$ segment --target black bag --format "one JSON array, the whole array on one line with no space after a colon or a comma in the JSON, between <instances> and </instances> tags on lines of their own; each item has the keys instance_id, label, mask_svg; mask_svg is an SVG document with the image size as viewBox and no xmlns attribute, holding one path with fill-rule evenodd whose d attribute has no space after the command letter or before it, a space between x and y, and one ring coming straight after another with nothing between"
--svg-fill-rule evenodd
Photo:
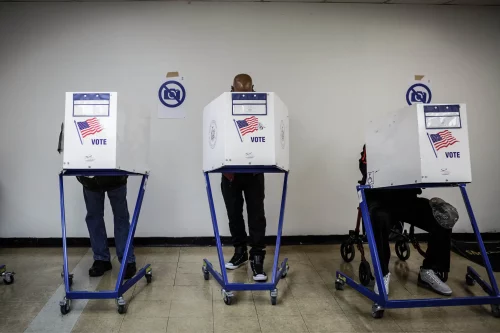
<instances>
[{"instance_id":1,"label":"black bag","mask_svg":"<svg viewBox=\"0 0 500 333\"><path fill-rule=\"evenodd\" d=\"M366 145L363 145L363 148L361 153L360 154L361 156L359 160L359 169L362 174L362 180L361 180L357 182L361 185L365 185L366 183L367 177L367 173L366 154Z\"/></svg>"}]
</instances>

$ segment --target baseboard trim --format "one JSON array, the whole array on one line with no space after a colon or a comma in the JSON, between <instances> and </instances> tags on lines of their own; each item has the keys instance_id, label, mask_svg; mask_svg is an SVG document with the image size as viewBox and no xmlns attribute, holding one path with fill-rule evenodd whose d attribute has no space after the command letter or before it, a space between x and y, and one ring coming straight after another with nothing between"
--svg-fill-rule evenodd
<instances>
[{"instance_id":1,"label":"baseboard trim","mask_svg":"<svg viewBox=\"0 0 500 333\"><path fill-rule=\"evenodd\" d=\"M214 237L136 237L133 244L137 247L181 247L204 246L216 246ZM314 245L341 244L349 235L309 235L307 236L283 236L281 239L281 245ZM62 247L62 238L0 238L0 247ZM90 247L90 242L89 238L84 238L71 237L67 238L67 247ZM476 241L473 233L453 233L453 239L463 241ZM482 233L483 241L500 241L500 233ZM276 236L266 236L266 245L274 245L276 242ZM230 237L224 236L221 239L223 245L230 245L231 241ZM423 233L418 235L419 240L425 242L428 238L428 234ZM114 238L108 238L109 246L114 246Z\"/></svg>"}]
</instances>

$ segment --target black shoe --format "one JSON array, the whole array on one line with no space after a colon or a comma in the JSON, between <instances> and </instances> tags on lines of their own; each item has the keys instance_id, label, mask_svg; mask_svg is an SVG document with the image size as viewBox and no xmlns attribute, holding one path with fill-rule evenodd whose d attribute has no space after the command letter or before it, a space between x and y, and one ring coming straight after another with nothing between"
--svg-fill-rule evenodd
<instances>
[{"instance_id":1,"label":"black shoe","mask_svg":"<svg viewBox=\"0 0 500 333\"><path fill-rule=\"evenodd\" d=\"M133 263L127 263L127 265L125 271L124 279L129 279L133 277L136 273L137 271L136 264L135 262Z\"/></svg>"},{"instance_id":2,"label":"black shoe","mask_svg":"<svg viewBox=\"0 0 500 333\"><path fill-rule=\"evenodd\" d=\"M267 280L267 276L265 272L263 267L264 265L264 256L262 255L253 255L250 260L251 267L253 274L253 280L255 281L262 282Z\"/></svg>"},{"instance_id":3,"label":"black shoe","mask_svg":"<svg viewBox=\"0 0 500 333\"><path fill-rule=\"evenodd\" d=\"M101 276L107 271L111 270L112 268L111 262L109 261L95 260L92 266L89 270L89 276L93 277L97 277Z\"/></svg>"},{"instance_id":4,"label":"black shoe","mask_svg":"<svg viewBox=\"0 0 500 333\"><path fill-rule=\"evenodd\" d=\"M229 262L225 264L226 269L228 269L233 270L238 268L244 264L248 261L248 253L246 247L235 247L235 252L233 256Z\"/></svg>"}]
</instances>

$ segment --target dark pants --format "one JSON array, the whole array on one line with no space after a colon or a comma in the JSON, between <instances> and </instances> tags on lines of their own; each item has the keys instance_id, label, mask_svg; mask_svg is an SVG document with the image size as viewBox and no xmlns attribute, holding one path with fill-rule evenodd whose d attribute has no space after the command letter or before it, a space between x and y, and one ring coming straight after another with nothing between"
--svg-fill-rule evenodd
<instances>
[{"instance_id":1,"label":"dark pants","mask_svg":"<svg viewBox=\"0 0 500 333\"><path fill-rule=\"evenodd\" d=\"M87 190L84 186L83 191L87 212L86 221L90 237L91 244L94 255L94 260L110 261L110 254L108 246L106 229L104 219L104 213L105 191L98 192ZM127 186L124 185L116 189L107 191L108 196L112 208L114 219L114 232L117 257L121 263L125 249L130 226L129 221L130 217L126 198L127 194ZM135 262L133 245L131 244L126 262L129 263Z\"/></svg>"},{"instance_id":2,"label":"dark pants","mask_svg":"<svg viewBox=\"0 0 500 333\"><path fill-rule=\"evenodd\" d=\"M389 241L390 228L396 223L400 222L404 222L429 232L429 238L427 251L422 267L425 269L432 269L436 271L449 272L450 266L451 236L452 230L441 227L434 218L428 199L414 197L416 198L406 199L390 204L374 200L368 201L373 230L382 271L385 277L389 272L389 262L391 254L390 250Z\"/></svg>"},{"instance_id":3,"label":"dark pants","mask_svg":"<svg viewBox=\"0 0 500 333\"><path fill-rule=\"evenodd\" d=\"M234 247L247 247L247 235L243 215L243 204L245 199L247 205L248 223L250 237L251 255L265 255L265 239L266 221L264 207L265 190L264 181L264 174L235 174L232 182L224 176L222 176L221 188L229 220L229 225Z\"/></svg>"}]
</instances>

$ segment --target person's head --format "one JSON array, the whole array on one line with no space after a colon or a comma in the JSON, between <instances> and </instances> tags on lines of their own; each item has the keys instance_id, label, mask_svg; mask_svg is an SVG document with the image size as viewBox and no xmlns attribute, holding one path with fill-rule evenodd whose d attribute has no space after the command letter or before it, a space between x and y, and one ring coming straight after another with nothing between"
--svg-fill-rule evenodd
<instances>
[{"instance_id":1,"label":"person's head","mask_svg":"<svg viewBox=\"0 0 500 333\"><path fill-rule=\"evenodd\" d=\"M254 87L253 85L252 78L247 74L239 74L234 77L232 88L231 86L231 91L236 92L252 92Z\"/></svg>"}]
</instances>

